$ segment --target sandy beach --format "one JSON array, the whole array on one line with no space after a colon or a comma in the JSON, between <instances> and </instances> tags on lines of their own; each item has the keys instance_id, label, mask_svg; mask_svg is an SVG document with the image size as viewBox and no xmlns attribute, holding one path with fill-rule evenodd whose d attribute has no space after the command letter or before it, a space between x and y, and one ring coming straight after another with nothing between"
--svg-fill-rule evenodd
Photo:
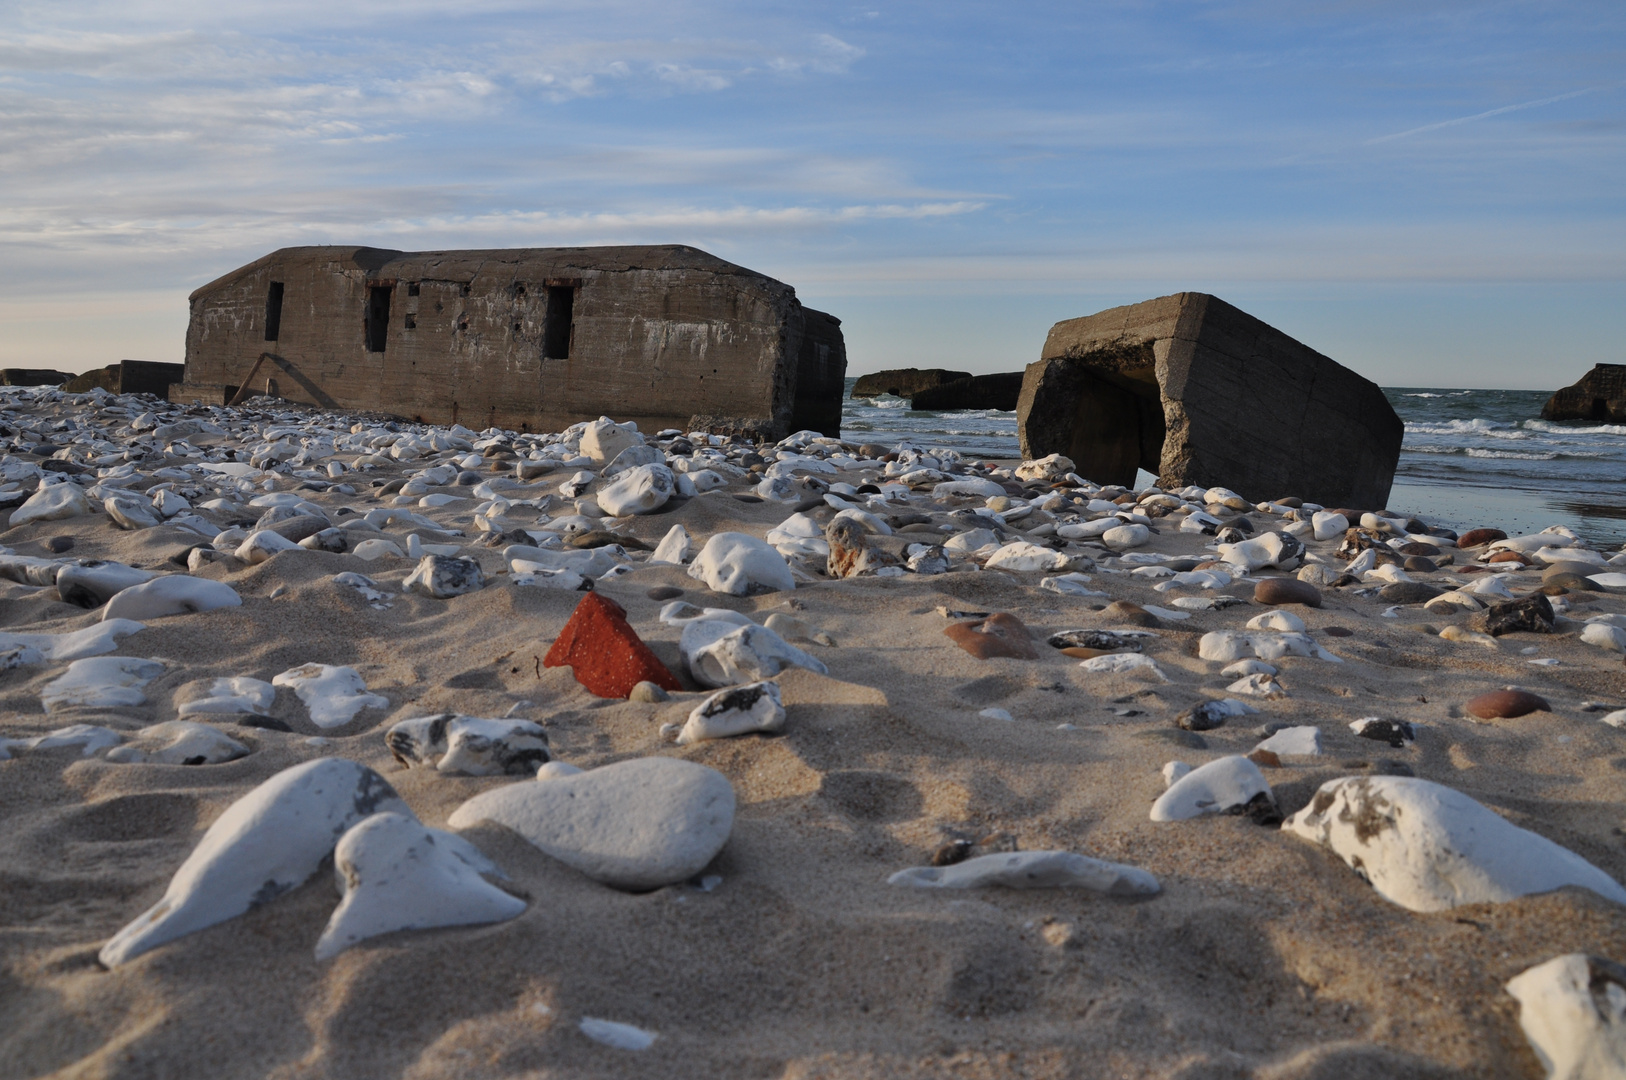
<instances>
[{"instance_id":1,"label":"sandy beach","mask_svg":"<svg viewBox=\"0 0 1626 1080\"><path fill-rule=\"evenodd\" d=\"M1415 777L1449 788L1626 881L1626 731L1604 720L1626 705L1621 652L1585 627L1626 624L1626 596L1595 585L1554 585L1538 552L1584 546L1562 533L1495 564L1495 548L1422 533L1430 570L1391 549L1420 523L1376 518L1364 543L1386 554L1343 579L1363 508L1333 538L1316 540L1293 492L1242 492L1235 507L1196 491L1122 493L1004 462L933 457L929 449L804 439L776 449L681 433L643 433L677 477L709 469L725 483L623 518L581 513L610 480L580 460L580 438L437 429L256 401L235 410L174 407L151 399L7 390L2 515L59 481L87 490L86 510L0 531L4 559L97 560L228 584L241 604L145 619L104 655L160 662L132 705L41 704L69 664L35 653L0 673L0 978L0 1074L15 1077L1180 1077L1185 1078L1542 1077L1506 982L1562 953L1626 959L1626 907L1580 885L1423 912L1389 901L1333 851L1282 827L1340 777ZM159 898L212 823L258 785L303 762L340 757L377 771L431 830L480 793L544 778L457 775L398 762L383 735L401 720L440 714L530 720L544 728L552 758L587 771L650 756L694 761L726 776L737 803L725 846L699 875L646 892L619 890L549 856L514 830L488 822L456 831L507 875L497 886L526 905L507 922L383 933L322 961L312 951L340 897L331 864L285 894L107 969L97 953ZM798 647L828 670L782 670L783 731L677 744L672 734L711 693L688 670L672 602L805 623ZM587 592L518 581L507 547L566 551L588 529L611 532L613 570L592 583L685 688L659 701L598 698L544 658ZM287 685L259 715L192 714L248 751L218 765L109 760L109 747L25 745L76 723L110 730L132 745L219 679L264 680L310 663L349 667L383 700L328 728ZM868 572L834 579L811 544L779 544L795 588L731 595L650 554L680 524L697 553L719 532L764 538L799 513L824 532L844 506L877 518ZM908 889L889 876L963 855L1061 850L1139 868L1157 878L1156 895L1112 897L1081 888ZM1276 810L1151 820L1170 761L1194 766L1252 754ZM317 507L347 550L280 549L253 563L228 541L186 564L209 528L254 535L275 494ZM1309 655L1278 655L1250 694L1204 650L1275 610L1302 622ZM65 602L57 586L26 581L0 580L0 635L58 635L102 626L103 611ZM1551 632L1471 633L1500 592L1429 608L1379 591L1409 581L1446 595L1494 577L1508 600L1546 596ZM371 539L407 550L409 533L479 564L484 587L440 599L408 588L419 558L354 554ZM1032 657L977 658L944 632L994 613L1013 614L1031 635ZM1047 643L1073 630L1150 631L1102 654L1151 658L1118 671ZM1471 716L1468 701L1511 685L1539 695L1550 708L1511 718ZM1121 547L1056 532L1120 513L1142 515L1145 538ZM1251 568L1218 545L1295 532L1303 553ZM992 539L943 553L948 573L910 570L911 545L938 545L982 528ZM1255 752L1271 726L1314 729L1316 754ZM1319 605L1258 603L1259 581L1307 578ZM119 529L96 491L143 500L158 523ZM590 1038L583 1019L629 1025L655 1038L642 1050ZM1254 709L1197 732L1176 721L1218 699ZM1350 724L1371 717L1412 725L1399 746L1356 734ZM999 551L1033 543L1047 569L999 568ZM447 483L393 484L451 462ZM1000 496L941 489L964 480L994 485ZM559 490L582 470L594 474L574 499ZM159 488L189 504L165 518ZM415 515L358 525L379 508ZM349 572L372 580L368 591L333 580Z\"/></svg>"}]
</instances>

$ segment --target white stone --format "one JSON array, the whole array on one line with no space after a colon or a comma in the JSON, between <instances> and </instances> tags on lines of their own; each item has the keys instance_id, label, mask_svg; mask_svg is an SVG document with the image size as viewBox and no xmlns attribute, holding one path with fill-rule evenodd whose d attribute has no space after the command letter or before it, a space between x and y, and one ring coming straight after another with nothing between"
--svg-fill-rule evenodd
<instances>
[{"instance_id":1,"label":"white stone","mask_svg":"<svg viewBox=\"0 0 1626 1080\"><path fill-rule=\"evenodd\" d=\"M789 667L802 667L820 674L829 673L825 664L780 638L778 634L741 616L731 619L715 617L712 609L706 609L705 616L684 623L679 647L691 676L703 686L717 688L767 680Z\"/></svg>"},{"instance_id":2,"label":"white stone","mask_svg":"<svg viewBox=\"0 0 1626 1080\"><path fill-rule=\"evenodd\" d=\"M110 599L103 610L102 621L153 619L182 614L202 612L241 605L240 595L227 583L180 574L174 574L155 578L145 583L122 590Z\"/></svg>"},{"instance_id":3,"label":"white stone","mask_svg":"<svg viewBox=\"0 0 1626 1080\"><path fill-rule=\"evenodd\" d=\"M1313 513L1311 518L1314 539L1318 541L1326 541L1340 538L1345 535L1350 526L1348 519L1345 515L1326 511Z\"/></svg>"},{"instance_id":4,"label":"white stone","mask_svg":"<svg viewBox=\"0 0 1626 1080\"><path fill-rule=\"evenodd\" d=\"M1258 744L1255 749L1268 751L1284 757L1291 756L1317 756L1323 754L1320 729L1313 725L1300 725L1280 729Z\"/></svg>"},{"instance_id":5,"label":"white stone","mask_svg":"<svg viewBox=\"0 0 1626 1080\"><path fill-rule=\"evenodd\" d=\"M1127 550L1144 545L1150 539L1150 531L1146 526L1139 524L1125 524L1110 528L1101 534L1101 541L1113 550Z\"/></svg>"},{"instance_id":6,"label":"white stone","mask_svg":"<svg viewBox=\"0 0 1626 1080\"><path fill-rule=\"evenodd\" d=\"M135 530L154 527L161 523L160 516L148 500L132 493L109 494L103 498L103 507L109 517L117 527L127 530Z\"/></svg>"},{"instance_id":7,"label":"white stone","mask_svg":"<svg viewBox=\"0 0 1626 1080\"><path fill-rule=\"evenodd\" d=\"M255 678L241 677L214 678L205 695L177 706L178 716L236 714L267 715L274 700L275 690L271 684Z\"/></svg>"},{"instance_id":8,"label":"white stone","mask_svg":"<svg viewBox=\"0 0 1626 1080\"><path fill-rule=\"evenodd\" d=\"M531 574L564 570L572 571L584 577L599 578L621 565L619 556L624 556L624 549L617 545L611 544L589 549L575 549L555 550L525 545L512 545L504 549L503 554L511 572L518 574Z\"/></svg>"},{"instance_id":9,"label":"white stone","mask_svg":"<svg viewBox=\"0 0 1626 1080\"><path fill-rule=\"evenodd\" d=\"M675 477L665 464L642 464L627 470L609 483L601 487L597 495L597 502L606 514L616 518L650 513L664 506L671 497L675 488Z\"/></svg>"},{"instance_id":10,"label":"white stone","mask_svg":"<svg viewBox=\"0 0 1626 1080\"><path fill-rule=\"evenodd\" d=\"M712 535L688 570L689 576L702 581L713 591L735 595L745 595L755 592L792 590L795 586L795 580L785 559L765 542L747 534L735 532L723 532Z\"/></svg>"},{"instance_id":11,"label":"white stone","mask_svg":"<svg viewBox=\"0 0 1626 1080\"><path fill-rule=\"evenodd\" d=\"M443 714L407 719L389 727L384 738L395 758L403 764L433 766L441 773L477 776L502 775L532 775L551 758L546 730L534 722L515 718L495 719Z\"/></svg>"},{"instance_id":12,"label":"white stone","mask_svg":"<svg viewBox=\"0 0 1626 1080\"><path fill-rule=\"evenodd\" d=\"M264 562L278 552L290 550L300 550L298 544L269 529L261 529L253 532L238 546L234 553L236 557L252 565Z\"/></svg>"},{"instance_id":13,"label":"white stone","mask_svg":"<svg viewBox=\"0 0 1626 1080\"><path fill-rule=\"evenodd\" d=\"M15 528L34 521L45 520L55 520L91 513L90 502L84 490L77 484L68 481L49 485L43 485L19 507L11 513L8 528Z\"/></svg>"},{"instance_id":14,"label":"white stone","mask_svg":"<svg viewBox=\"0 0 1626 1080\"><path fill-rule=\"evenodd\" d=\"M525 911L525 902L486 882L481 874L498 874L495 865L463 837L424 826L408 814L385 812L369 816L345 831L334 851L336 878L343 897L315 946L316 959L326 960L368 938L393 931L494 923L510 919Z\"/></svg>"},{"instance_id":15,"label":"white stone","mask_svg":"<svg viewBox=\"0 0 1626 1080\"><path fill-rule=\"evenodd\" d=\"M1506 984L1506 991L1520 1003L1519 1023L1550 1080L1620 1080L1626 1076L1626 969L1620 964L1579 953L1562 955L1525 970Z\"/></svg>"},{"instance_id":16,"label":"white stone","mask_svg":"<svg viewBox=\"0 0 1626 1080\"><path fill-rule=\"evenodd\" d=\"M34 649L43 661L71 661L112 652L117 648L120 639L145 628L143 624L125 619L114 619L76 631L57 634L0 631L0 651Z\"/></svg>"},{"instance_id":17,"label":"white stone","mask_svg":"<svg viewBox=\"0 0 1626 1080\"><path fill-rule=\"evenodd\" d=\"M308 708L313 724L325 729L339 727L351 721L360 710L367 707L388 708L389 700L381 695L368 693L361 675L353 668L315 663L310 663L284 671L273 678L273 685L291 688Z\"/></svg>"},{"instance_id":18,"label":"white stone","mask_svg":"<svg viewBox=\"0 0 1626 1080\"><path fill-rule=\"evenodd\" d=\"M1274 567L1289 571L1295 569L1302 559L1304 545L1295 539L1273 531L1235 544L1220 544L1217 549L1222 560L1236 567L1244 573L1268 567Z\"/></svg>"},{"instance_id":19,"label":"white stone","mask_svg":"<svg viewBox=\"0 0 1626 1080\"><path fill-rule=\"evenodd\" d=\"M676 740L681 745L757 732L777 732L783 730L786 716L778 683L764 681L731 687L710 695L691 711Z\"/></svg>"},{"instance_id":20,"label":"white stone","mask_svg":"<svg viewBox=\"0 0 1626 1080\"><path fill-rule=\"evenodd\" d=\"M1626 652L1626 630L1601 622L1588 622L1582 629L1580 640L1587 644L1617 652Z\"/></svg>"},{"instance_id":21,"label":"white stone","mask_svg":"<svg viewBox=\"0 0 1626 1080\"><path fill-rule=\"evenodd\" d=\"M999 541L995 533L988 529L973 529L966 532L955 535L942 545L946 551L963 555L974 553L992 545L997 545Z\"/></svg>"},{"instance_id":22,"label":"white stone","mask_svg":"<svg viewBox=\"0 0 1626 1080\"><path fill-rule=\"evenodd\" d=\"M1042 458L1026 461L1015 470L1016 477L1022 480L1053 481L1061 479L1076 468L1075 463L1069 458L1058 453L1053 453Z\"/></svg>"},{"instance_id":23,"label":"white stone","mask_svg":"<svg viewBox=\"0 0 1626 1080\"><path fill-rule=\"evenodd\" d=\"M30 739L14 740L0 738L0 761L10 756L9 749L42 750L70 748L81 750L81 756L88 757L102 750L118 745L124 738L123 733L101 726L82 724L73 724Z\"/></svg>"},{"instance_id":24,"label":"white stone","mask_svg":"<svg viewBox=\"0 0 1626 1080\"><path fill-rule=\"evenodd\" d=\"M732 827L736 797L727 779L714 769L678 758L648 757L619 762L581 773L506 785L476 796L459 807L449 818L450 827L462 830L486 820L512 829L540 850L604 884L630 890L648 890L682 881L701 871L724 846Z\"/></svg>"},{"instance_id":25,"label":"white stone","mask_svg":"<svg viewBox=\"0 0 1626 1080\"><path fill-rule=\"evenodd\" d=\"M246 756L250 750L210 725L175 719L141 729L130 742L115 748L105 756L108 761L122 763L143 763L185 765L218 764Z\"/></svg>"},{"instance_id":26,"label":"white stone","mask_svg":"<svg viewBox=\"0 0 1626 1080\"><path fill-rule=\"evenodd\" d=\"M1550 564L1562 562L1571 563L1583 563L1602 568L1608 564L1606 558L1599 553L1579 547L1563 547L1549 546L1538 549L1532 556L1535 561Z\"/></svg>"},{"instance_id":27,"label":"white stone","mask_svg":"<svg viewBox=\"0 0 1626 1080\"><path fill-rule=\"evenodd\" d=\"M1229 677L1238 678L1250 675L1268 675L1273 676L1279 673L1279 668L1256 659L1246 659L1237 661L1228 665L1222 669L1221 674Z\"/></svg>"},{"instance_id":28,"label":"white stone","mask_svg":"<svg viewBox=\"0 0 1626 1080\"><path fill-rule=\"evenodd\" d=\"M937 499L948 497L979 497L984 498L1007 494L1003 486L994 481L980 478L967 478L935 484L932 490L932 498Z\"/></svg>"},{"instance_id":29,"label":"white stone","mask_svg":"<svg viewBox=\"0 0 1626 1080\"><path fill-rule=\"evenodd\" d=\"M1160 822L1183 820L1243 807L1262 794L1273 802L1274 798L1263 775L1253 762L1242 756L1227 756L1208 763L1185 775L1168 788L1154 803L1150 812L1150 820Z\"/></svg>"},{"instance_id":30,"label":"white stone","mask_svg":"<svg viewBox=\"0 0 1626 1080\"><path fill-rule=\"evenodd\" d=\"M1286 691L1272 674L1255 673L1244 677L1228 685L1225 690L1230 693L1266 698L1277 698L1289 696Z\"/></svg>"},{"instance_id":31,"label":"white stone","mask_svg":"<svg viewBox=\"0 0 1626 1080\"><path fill-rule=\"evenodd\" d=\"M509 577L509 582L516 586L537 587L570 591L591 591L593 580L571 570L556 570L538 569L528 572L514 572Z\"/></svg>"},{"instance_id":32,"label":"white stone","mask_svg":"<svg viewBox=\"0 0 1626 1080\"><path fill-rule=\"evenodd\" d=\"M1165 763L1161 771L1161 775L1164 780L1166 789L1193 771L1191 766L1184 762L1175 760Z\"/></svg>"},{"instance_id":33,"label":"white stone","mask_svg":"<svg viewBox=\"0 0 1626 1080\"><path fill-rule=\"evenodd\" d=\"M1248 629L1303 633L1307 628L1301 618L1291 612L1280 610L1273 610L1251 618L1246 625Z\"/></svg>"},{"instance_id":34,"label":"white stone","mask_svg":"<svg viewBox=\"0 0 1626 1080\"><path fill-rule=\"evenodd\" d=\"M1626 592L1626 573L1601 573L1588 576L1590 580L1606 591L1611 592Z\"/></svg>"},{"instance_id":35,"label":"white stone","mask_svg":"<svg viewBox=\"0 0 1626 1080\"><path fill-rule=\"evenodd\" d=\"M154 572L108 561L92 561L82 564L70 563L61 567L54 579L58 594L63 601L87 608L93 608L105 603L120 591L149 581L157 576Z\"/></svg>"},{"instance_id":36,"label":"white stone","mask_svg":"<svg viewBox=\"0 0 1626 1080\"><path fill-rule=\"evenodd\" d=\"M683 525L675 524L668 531L650 557L649 562L663 564L682 565L688 562L692 554L692 544L689 534Z\"/></svg>"},{"instance_id":37,"label":"white stone","mask_svg":"<svg viewBox=\"0 0 1626 1080\"><path fill-rule=\"evenodd\" d=\"M1086 573L1071 573L1069 574L1042 578L1039 585L1043 589L1064 595L1087 596L1107 596L1105 592L1089 588L1087 583L1092 579Z\"/></svg>"},{"instance_id":38,"label":"white stone","mask_svg":"<svg viewBox=\"0 0 1626 1080\"><path fill-rule=\"evenodd\" d=\"M1199 658L1206 660L1227 663L1253 656L1269 661L1286 656L1305 656L1340 662L1339 658L1323 649L1307 634L1292 632L1258 631L1249 632L1229 631L1211 631L1199 640Z\"/></svg>"},{"instance_id":39,"label":"white stone","mask_svg":"<svg viewBox=\"0 0 1626 1080\"><path fill-rule=\"evenodd\" d=\"M150 909L117 933L98 953L101 964L112 969L153 948L241 914L304 883L334 849L338 837L353 824L376 812L391 811L410 815L410 811L384 779L372 770L346 759L322 758L281 771L232 804L211 826L171 880L163 897Z\"/></svg>"},{"instance_id":40,"label":"white stone","mask_svg":"<svg viewBox=\"0 0 1626 1080\"><path fill-rule=\"evenodd\" d=\"M403 557L405 553L398 545L388 540L376 538L361 541L353 548L351 554L365 561L373 561L386 556Z\"/></svg>"},{"instance_id":41,"label":"white stone","mask_svg":"<svg viewBox=\"0 0 1626 1080\"><path fill-rule=\"evenodd\" d=\"M146 699L142 688L164 671L165 666L162 661L129 657L114 657L101 656L73 661L65 673L44 687L41 693L42 702L48 712L77 707L109 707L142 705Z\"/></svg>"},{"instance_id":42,"label":"white stone","mask_svg":"<svg viewBox=\"0 0 1626 1080\"><path fill-rule=\"evenodd\" d=\"M1507 600L1514 599L1514 595L1507 585L1502 574L1489 573L1478 576L1474 582L1456 591L1478 597L1488 597L1494 600Z\"/></svg>"},{"instance_id":43,"label":"white stone","mask_svg":"<svg viewBox=\"0 0 1626 1080\"><path fill-rule=\"evenodd\" d=\"M578 1027L584 1036L598 1043L617 1049L632 1051L643 1051L653 1045L658 1036L654 1033L628 1024L591 1017L581 1017Z\"/></svg>"},{"instance_id":44,"label":"white stone","mask_svg":"<svg viewBox=\"0 0 1626 1080\"><path fill-rule=\"evenodd\" d=\"M539 780L544 780L579 774L583 772L581 768L559 760L552 760L540 766L535 777Z\"/></svg>"},{"instance_id":45,"label":"white stone","mask_svg":"<svg viewBox=\"0 0 1626 1080\"><path fill-rule=\"evenodd\" d=\"M1283 823L1284 830L1327 847L1353 867L1387 900L1414 911L1435 912L1470 903L1500 902L1569 885L1583 886L1615 902L1626 904L1626 888L1576 854L1536 834L1517 827L1468 796L1444 786L1416 778L1379 776L1337 779L1324 784L1310 804Z\"/></svg>"},{"instance_id":46,"label":"white stone","mask_svg":"<svg viewBox=\"0 0 1626 1080\"><path fill-rule=\"evenodd\" d=\"M1158 894L1161 886L1153 875L1137 867L1102 860L1066 851L1040 850L985 855L942 867L932 866L912 867L890 875L887 884L928 889L963 889L992 886L1021 889L1042 888L1083 888L1103 895L1118 896L1141 896Z\"/></svg>"},{"instance_id":47,"label":"white stone","mask_svg":"<svg viewBox=\"0 0 1626 1080\"><path fill-rule=\"evenodd\" d=\"M623 451L629 447L643 444L643 437L637 431L622 427L605 416L587 425L580 438L580 452L591 459L594 464L602 466L611 462Z\"/></svg>"},{"instance_id":48,"label":"white stone","mask_svg":"<svg viewBox=\"0 0 1626 1080\"><path fill-rule=\"evenodd\" d=\"M425 554L403 584L404 588L435 599L445 599L479 590L486 581L480 566L475 560L434 554Z\"/></svg>"},{"instance_id":49,"label":"white stone","mask_svg":"<svg viewBox=\"0 0 1626 1080\"><path fill-rule=\"evenodd\" d=\"M988 559L985 566L990 569L999 569L1017 572L1037 572L1066 571L1071 564L1071 559L1065 553L1027 542L1018 541L1003 546Z\"/></svg>"},{"instance_id":50,"label":"white stone","mask_svg":"<svg viewBox=\"0 0 1626 1080\"><path fill-rule=\"evenodd\" d=\"M1152 658L1139 653L1115 653L1086 659L1080 662L1079 667L1093 674L1130 674L1167 682L1167 678Z\"/></svg>"}]
</instances>

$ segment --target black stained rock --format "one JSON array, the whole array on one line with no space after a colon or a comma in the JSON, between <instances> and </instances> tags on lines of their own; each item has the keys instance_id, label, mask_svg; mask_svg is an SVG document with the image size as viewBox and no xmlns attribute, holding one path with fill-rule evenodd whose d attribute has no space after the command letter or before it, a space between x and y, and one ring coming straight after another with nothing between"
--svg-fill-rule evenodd
<instances>
[{"instance_id":1,"label":"black stained rock","mask_svg":"<svg viewBox=\"0 0 1626 1080\"><path fill-rule=\"evenodd\" d=\"M1473 616L1468 622L1469 627L1495 637L1514 632L1553 633L1555 616L1548 598L1539 592L1522 599L1496 604Z\"/></svg>"}]
</instances>

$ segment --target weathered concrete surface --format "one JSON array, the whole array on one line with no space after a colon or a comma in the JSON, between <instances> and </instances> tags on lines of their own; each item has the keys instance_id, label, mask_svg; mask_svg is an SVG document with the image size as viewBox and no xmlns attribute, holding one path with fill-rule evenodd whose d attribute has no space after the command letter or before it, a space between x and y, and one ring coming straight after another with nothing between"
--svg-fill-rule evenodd
<instances>
[{"instance_id":1,"label":"weathered concrete surface","mask_svg":"<svg viewBox=\"0 0 1626 1080\"><path fill-rule=\"evenodd\" d=\"M1575 384L1559 390L1546 402L1541 412L1541 419L1550 421L1567 420L1626 421L1626 365L1610 364L1598 364Z\"/></svg>"},{"instance_id":2,"label":"weathered concrete surface","mask_svg":"<svg viewBox=\"0 0 1626 1080\"><path fill-rule=\"evenodd\" d=\"M147 393L163 398L167 396L170 386L181 383L184 376L184 365L158 362L126 360L101 368L93 369L70 379L62 388L67 393L83 393L98 387L114 394Z\"/></svg>"},{"instance_id":3,"label":"weathered concrete surface","mask_svg":"<svg viewBox=\"0 0 1626 1080\"><path fill-rule=\"evenodd\" d=\"M692 248L675 246L415 252L352 247L282 248L192 293L185 382L171 400L223 403L241 387L323 407L383 411L428 422L543 430L606 414L638 422L643 431L685 426L696 413L737 418L781 434L804 428L837 433L846 359L839 319L801 306L790 286Z\"/></svg>"},{"instance_id":4,"label":"weathered concrete surface","mask_svg":"<svg viewBox=\"0 0 1626 1080\"><path fill-rule=\"evenodd\" d=\"M918 393L951 382L971 378L971 372L936 369L903 368L885 370L859 377L852 390L852 397L870 397L886 394L901 397L911 398Z\"/></svg>"},{"instance_id":5,"label":"weathered concrete surface","mask_svg":"<svg viewBox=\"0 0 1626 1080\"><path fill-rule=\"evenodd\" d=\"M964 378L921 391L911 397L911 408L919 410L944 410L991 409L1010 411L1016 409L1025 372L991 374Z\"/></svg>"},{"instance_id":6,"label":"weathered concrete surface","mask_svg":"<svg viewBox=\"0 0 1626 1080\"><path fill-rule=\"evenodd\" d=\"M9 368L0 368L0 385L21 386L61 385L74 377L72 373L62 372L51 369Z\"/></svg>"},{"instance_id":7,"label":"weathered concrete surface","mask_svg":"<svg viewBox=\"0 0 1626 1080\"><path fill-rule=\"evenodd\" d=\"M1060 452L1073 459L1080 474L1098 483L1132 484L1138 467L1157 474L1162 487L1225 485L1252 499L1298 496L1322 504L1376 510L1388 499L1403 434L1402 423L1376 384L1218 298L1201 293L1180 293L1055 324L1049 334L1039 361L1027 367L1017 410L1021 453L1029 459Z\"/></svg>"}]
</instances>

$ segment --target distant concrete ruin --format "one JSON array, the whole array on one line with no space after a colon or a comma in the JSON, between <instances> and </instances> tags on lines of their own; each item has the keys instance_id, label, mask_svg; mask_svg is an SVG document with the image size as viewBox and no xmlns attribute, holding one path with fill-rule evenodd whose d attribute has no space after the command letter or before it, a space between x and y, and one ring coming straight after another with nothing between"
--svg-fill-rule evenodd
<instances>
[{"instance_id":1,"label":"distant concrete ruin","mask_svg":"<svg viewBox=\"0 0 1626 1080\"><path fill-rule=\"evenodd\" d=\"M167 396L171 387L182 382L184 375L184 365L171 363L131 360L124 360L104 367L92 369L76 376L72 376L61 385L66 393L84 393L98 388L114 394L146 393L162 398Z\"/></svg>"},{"instance_id":2,"label":"distant concrete ruin","mask_svg":"<svg viewBox=\"0 0 1626 1080\"><path fill-rule=\"evenodd\" d=\"M647 432L702 421L708 428L777 439L800 428L838 435L846 359L839 319L803 306L790 286L688 246L403 252L363 247L283 248L205 285L191 295L184 383L169 394L174 401L222 404L260 392L332 409L381 411L424 422L552 431L600 415L635 421Z\"/></svg>"},{"instance_id":3,"label":"distant concrete ruin","mask_svg":"<svg viewBox=\"0 0 1626 1080\"><path fill-rule=\"evenodd\" d=\"M1099 483L1132 485L1140 467L1157 475L1164 488L1226 486L1253 500L1293 496L1330 506L1377 510L1386 504L1400 452L1404 426L1378 386L1274 328L1215 297L1198 293L1181 293L1054 324L1039 361L1026 367L1017 412L1021 453L1029 459L1059 452L1073 459L1081 476Z\"/></svg>"},{"instance_id":4,"label":"distant concrete ruin","mask_svg":"<svg viewBox=\"0 0 1626 1080\"><path fill-rule=\"evenodd\" d=\"M1573 420L1618 422L1626 421L1626 365L1600 363L1574 384L1559 390L1544 404L1540 416L1542 420L1555 421Z\"/></svg>"}]
</instances>

